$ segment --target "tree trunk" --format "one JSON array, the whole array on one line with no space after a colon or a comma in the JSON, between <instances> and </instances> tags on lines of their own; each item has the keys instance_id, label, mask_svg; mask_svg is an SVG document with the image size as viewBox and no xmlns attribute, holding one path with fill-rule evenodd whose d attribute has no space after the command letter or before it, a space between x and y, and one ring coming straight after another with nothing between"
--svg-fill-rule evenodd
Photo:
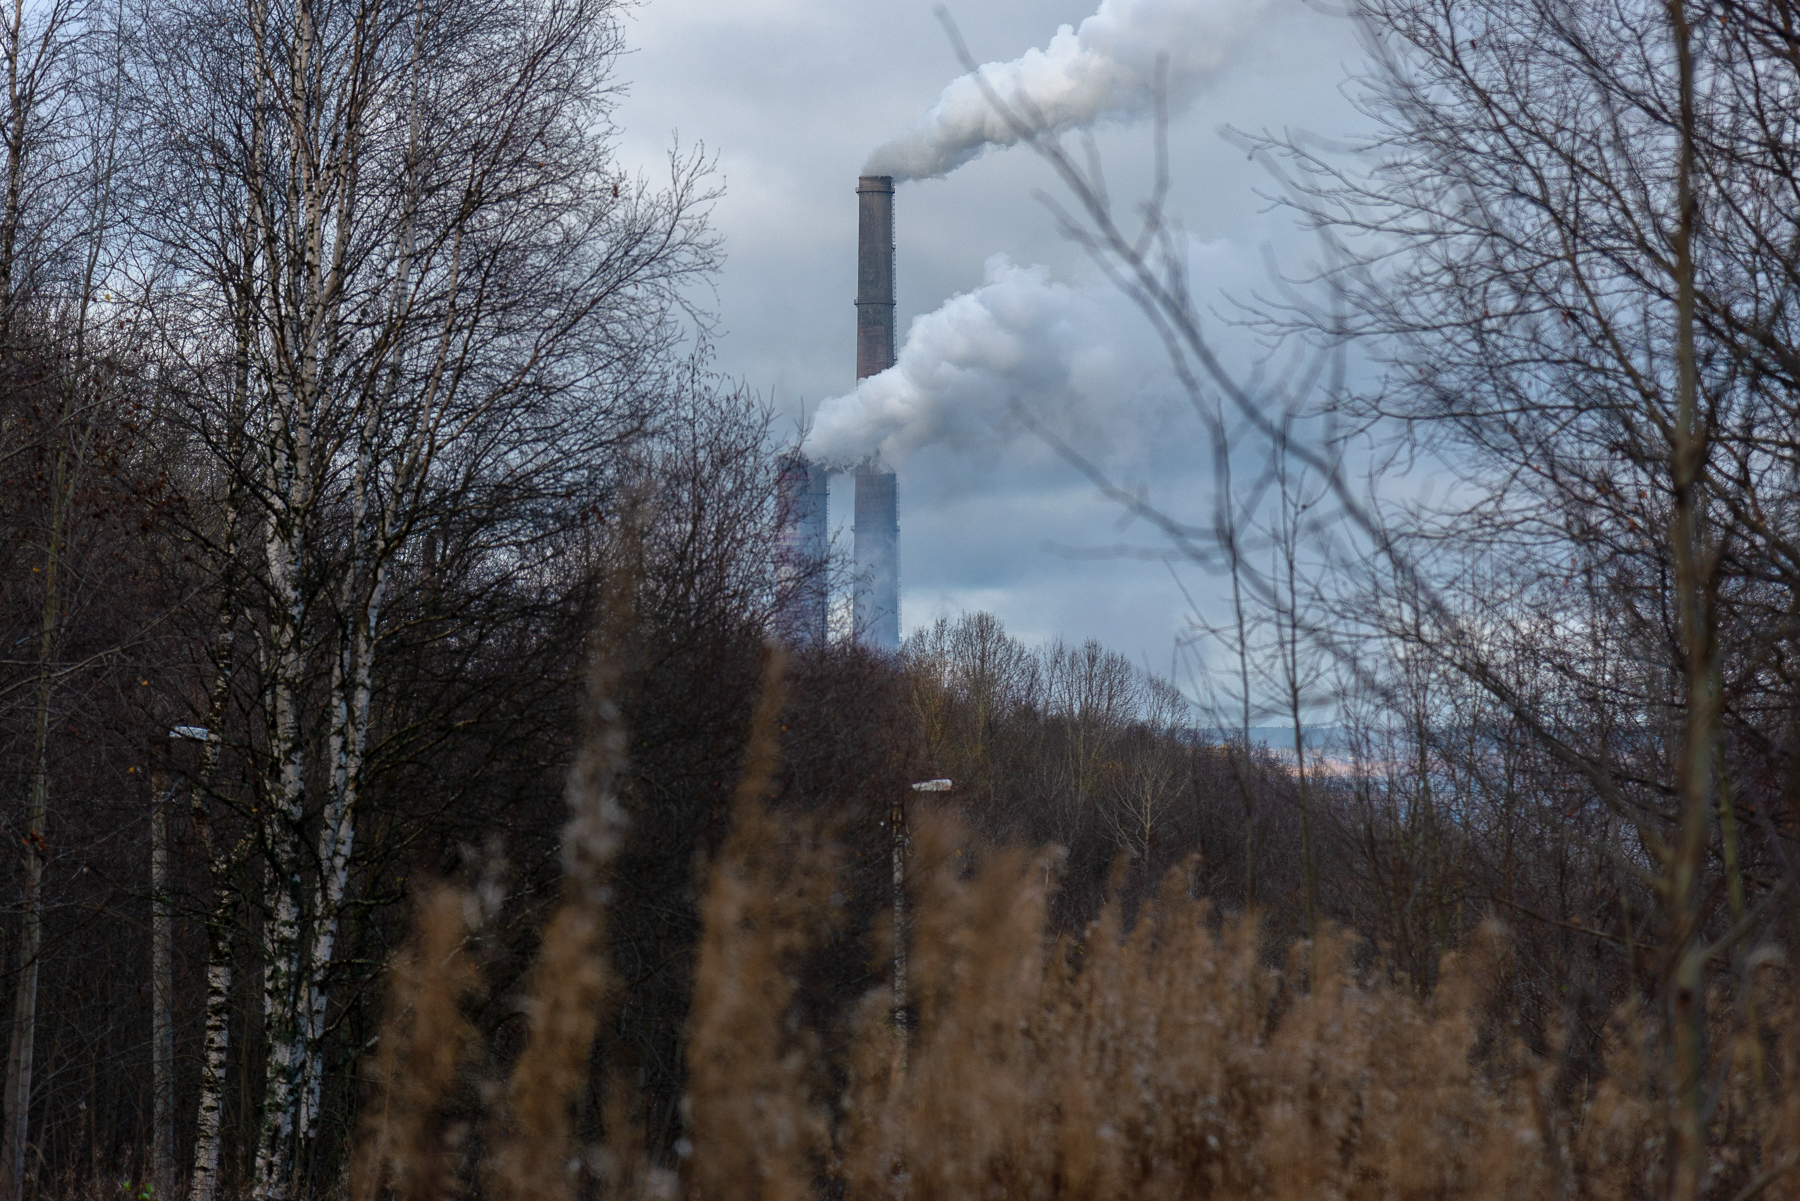
<instances>
[{"instance_id":1,"label":"tree trunk","mask_svg":"<svg viewBox=\"0 0 1800 1201\"><path fill-rule=\"evenodd\" d=\"M36 1023L37 987L42 940L42 881L47 850L48 744L52 689L50 668L60 616L58 584L64 521L64 498L69 467L66 449L59 449L53 478L51 526L44 571L44 598L41 616L33 762L25 838L25 855L18 977L4 1091L3 1133L0 1137L0 1201L19 1201L23 1194L28 1139Z\"/></svg>"},{"instance_id":2,"label":"tree trunk","mask_svg":"<svg viewBox=\"0 0 1800 1201\"><path fill-rule=\"evenodd\" d=\"M1700 218L1694 186L1695 129L1693 56L1685 0L1669 0L1667 7L1679 75L1680 115L1678 171L1678 219L1672 242L1677 303L1676 329L1677 405L1670 462L1674 501L1670 535L1685 681L1685 731L1677 778L1680 818L1664 885L1670 933L1664 992L1672 1043L1669 1196L1676 1201L1693 1201L1700 1196L1706 1172L1706 1020L1704 996L1705 943L1703 921L1708 890L1703 879L1713 811L1712 769L1718 714L1712 688L1715 634L1702 522L1706 436L1700 411L1696 339L1696 287L1693 239Z\"/></svg>"},{"instance_id":3,"label":"tree trunk","mask_svg":"<svg viewBox=\"0 0 1800 1201\"><path fill-rule=\"evenodd\" d=\"M47 738L48 685L40 689L37 740L39 751L33 770L25 843L24 906L19 944L19 974L15 992L13 1018L4 1093L4 1139L0 1146L0 1201L19 1201L23 1194L28 1140L36 1021L37 987L42 938L41 907L45 843L42 833L47 814L47 762L42 750Z\"/></svg>"},{"instance_id":4,"label":"tree trunk","mask_svg":"<svg viewBox=\"0 0 1800 1201\"><path fill-rule=\"evenodd\" d=\"M153 1138L152 1171L156 1198L173 1197L175 1186L174 1145L174 1079L172 947L172 917L168 894L168 848L167 807L171 797L160 772L153 778L151 867L152 885L152 1031Z\"/></svg>"},{"instance_id":5,"label":"tree trunk","mask_svg":"<svg viewBox=\"0 0 1800 1201\"><path fill-rule=\"evenodd\" d=\"M213 1201L217 1186L231 1009L233 929L237 914L235 899L216 904L208 923L208 966L198 1112L189 1201Z\"/></svg>"},{"instance_id":6,"label":"tree trunk","mask_svg":"<svg viewBox=\"0 0 1800 1201\"><path fill-rule=\"evenodd\" d=\"M208 962L197 1119L189 1201L214 1201L217 1186L232 998L234 935L241 911L241 892L234 876L250 843L248 834L240 847L229 851L218 845L209 819L208 794L223 747L222 732L236 665L234 627L238 614L238 566L240 505L238 471L242 468L244 416L249 400L251 298L247 283L241 283L234 299L235 343L227 458L232 467L226 502L220 597L213 637L213 658L218 667L208 707L206 740L200 766L190 788L191 819L207 863L214 898L207 924ZM242 251L245 278L255 254L245 227Z\"/></svg>"}]
</instances>

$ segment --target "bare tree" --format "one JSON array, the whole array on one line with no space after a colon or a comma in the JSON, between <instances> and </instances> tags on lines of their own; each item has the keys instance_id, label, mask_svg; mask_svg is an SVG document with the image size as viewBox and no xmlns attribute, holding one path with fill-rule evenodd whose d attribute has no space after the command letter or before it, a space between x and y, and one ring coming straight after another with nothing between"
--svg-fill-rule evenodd
<instances>
[{"instance_id":1,"label":"bare tree","mask_svg":"<svg viewBox=\"0 0 1800 1201\"><path fill-rule=\"evenodd\" d=\"M1322 671L1319 650L1308 634L1321 623L1308 609L1308 600L1302 589L1301 557L1309 538L1307 513L1323 498L1321 489L1311 486L1306 469L1293 467L1287 448L1291 415L1273 454L1276 507L1269 536L1274 558L1267 576L1271 584L1270 614L1276 664L1268 676L1279 684L1283 714L1291 723L1296 800L1299 811L1306 936L1318 937L1319 905L1312 787L1307 758L1306 717L1317 701L1317 687Z\"/></svg>"},{"instance_id":2,"label":"bare tree","mask_svg":"<svg viewBox=\"0 0 1800 1201\"><path fill-rule=\"evenodd\" d=\"M1326 623L1310 631L1367 687L1383 690L1372 656L1381 646L1419 646L1476 685L1633 834L1613 852L1654 885L1660 908L1657 998L1670 1051L1667 1182L1672 1196L1697 1196L1706 1170L1704 995L1709 966L1725 948L1713 865L1723 856L1737 867L1743 822L1718 785L1721 732L1772 701L1760 673L1787 659L1792 592L1786 536L1765 515L1789 512L1792 25L1786 12L1668 3L1494 1L1472 5L1373 0L1355 13L1368 32L1367 107L1383 133L1347 165L1317 142L1249 138L1300 215L1324 233L1323 304L1292 288L1263 308L1268 330L1310 341L1324 361L1349 336L1379 338L1389 369L1379 384L1353 399L1331 383L1327 366L1291 376L1285 396L1332 408L1373 433L1403 417L1425 440L1409 446L1440 454L1472 474L1467 502L1434 524L1363 494L1331 437L1302 443L1283 427L1284 391L1232 374L1202 327L1160 187L1146 207L1142 233L1128 233L1116 221L1099 170L1069 153L1037 120L1029 98L988 95L1015 134L1046 158L1075 199L1064 224L1145 310L1200 409L1199 379L1220 395L1279 463L1296 462L1315 474L1338 521L1333 561L1371 599L1349 625ZM1618 581L1604 591L1661 643L1621 691L1565 620L1557 639L1572 648L1539 665L1563 677L1547 697L1517 673L1508 633L1527 610L1463 592L1454 553L1472 547L1589 567ZM1219 565L1221 542L1117 486L1069 446L1060 448L1115 501L1160 528L1184 557ZM1759 643L1722 658L1726 625L1760 630ZM1674 730L1668 755L1651 754L1644 713ZM1277 578L1251 580L1264 602L1280 603ZM1366 254L1344 252L1345 234L1362 236ZM1435 782L1433 765L1420 772L1421 789Z\"/></svg>"},{"instance_id":3,"label":"bare tree","mask_svg":"<svg viewBox=\"0 0 1800 1201\"><path fill-rule=\"evenodd\" d=\"M141 222L158 236L170 279L155 301L168 356L182 364L191 424L215 457L213 486L243 512L208 535L221 570L234 560L237 528L258 547L228 591L220 628L255 638L261 730L236 734L238 751L256 764L255 859L261 862L264 1079L256 1190L282 1196L318 1129L331 1028L337 939L352 880L376 723L372 705L394 572L424 545L461 531L499 571L527 571L554 532L603 498L617 449L644 432L666 380L681 286L713 263L703 158L675 157L666 188L620 175L608 156L609 67L620 46L615 5L599 0L531 7L495 2L353 6L299 0L232 8L203 3L155 9L141 94L159 151ZM196 1184L212 1177L216 1134L197 1150ZM219 904L243 892L214 884Z\"/></svg>"},{"instance_id":4,"label":"bare tree","mask_svg":"<svg viewBox=\"0 0 1800 1201\"><path fill-rule=\"evenodd\" d=\"M1598 580L1613 609L1592 618L1646 638L1627 652L1646 669L1621 679L1584 636L1544 650L1586 703L1574 711L1531 707L1526 723L1593 783L1599 800L1633 828L1652 869L1662 907L1660 994L1672 1055L1669 1174L1671 1196L1696 1196L1705 1175L1706 1049L1702 998L1711 961L1720 953L1715 866L1728 859L1732 890L1741 886L1736 806L1718 769L1725 725L1751 725L1770 699L1757 666L1785 656L1786 631L1767 624L1765 580L1793 596L1786 541L1762 515L1787 506L1770 485L1788 470L1795 412L1778 377L1790 339L1787 294L1794 267L1791 212L1768 198L1793 184L1781 141L1792 117L1768 101L1793 87L1792 39L1776 33L1784 14L1672 2L1662 5L1493 3L1457 8L1383 2L1362 6L1374 64L1363 95L1386 134L1372 171L1358 175L1296 145L1282 148L1302 169L1300 207L1312 221L1387 238L1388 258L1354 258L1340 277L1363 329L1393 346L1386 384L1361 411L1427 420L1439 447L1474 466L1482 488L1429 534L1563 560ZM1634 710L1670 727L1670 751L1660 762L1644 760L1646 727ZM1519 621L1491 602L1470 615L1493 632ZM1727 651L1721 635L1761 625L1760 637ZM1479 679L1490 667L1463 651L1464 667Z\"/></svg>"},{"instance_id":5,"label":"bare tree","mask_svg":"<svg viewBox=\"0 0 1800 1201\"><path fill-rule=\"evenodd\" d=\"M111 291L129 286L119 269L128 253L120 236L117 167L121 151L118 97L123 33L88 5L61 2L30 13L19 3L0 32L0 51L7 64L8 102L0 135L7 156L4 207L0 209L0 366L35 409L43 439L34 449L43 461L43 516L30 566L39 591L32 682L32 765L24 822L21 924L0 1141L0 1197L18 1198L24 1187L33 1089L39 979L43 946L44 877L53 771L51 744L59 687L93 661L69 662L67 624L95 599L81 580L94 549L93 497L116 471L117 434L135 406L125 390L136 338Z\"/></svg>"}]
</instances>

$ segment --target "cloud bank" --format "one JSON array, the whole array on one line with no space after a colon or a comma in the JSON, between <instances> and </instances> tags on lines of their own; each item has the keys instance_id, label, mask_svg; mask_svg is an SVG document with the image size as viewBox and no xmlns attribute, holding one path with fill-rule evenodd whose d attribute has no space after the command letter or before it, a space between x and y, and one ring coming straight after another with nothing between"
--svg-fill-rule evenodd
<instances>
[{"instance_id":1,"label":"cloud bank","mask_svg":"<svg viewBox=\"0 0 1800 1201\"><path fill-rule=\"evenodd\" d=\"M1011 62L985 64L980 71L1003 100L1030 105L1046 132L1063 132L1109 118L1130 119L1150 112L1159 56L1168 55L1168 99L1172 111L1181 111L1234 57L1246 35L1266 17L1267 0L1101 0L1100 8L1076 29L1063 24L1045 49L1033 49ZM879 146L869 158L863 173L915 179L947 175L992 147L1013 145L1019 138L987 101L973 74L954 80L916 126Z\"/></svg>"}]
</instances>

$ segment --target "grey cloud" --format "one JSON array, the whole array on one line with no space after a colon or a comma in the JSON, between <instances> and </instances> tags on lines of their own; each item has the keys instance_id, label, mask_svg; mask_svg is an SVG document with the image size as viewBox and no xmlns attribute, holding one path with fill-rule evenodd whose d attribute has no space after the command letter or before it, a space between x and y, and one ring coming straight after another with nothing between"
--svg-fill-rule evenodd
<instances>
[{"instance_id":1,"label":"grey cloud","mask_svg":"<svg viewBox=\"0 0 1800 1201\"><path fill-rule=\"evenodd\" d=\"M632 89L618 113L626 159L653 169L672 128L720 153L727 189L717 213L730 258L713 299L722 320L715 365L775 397L784 432L854 386L855 175L871 145L920 115L958 71L926 0L652 0L633 11L628 33L637 51L623 67ZM1133 657L1165 658L1184 604L1161 564L1071 561L1043 551L1045 541L1090 545L1126 537L1154 541L1142 528L1116 532L1117 513L1041 442L987 411L946 414L953 437L919 442L900 475L905 628L963 607L990 608L1023 636L1095 637ZM1202 517L1209 492L1206 455L1191 420L1157 376L1162 350L1034 206L1030 191L1050 181L1029 154L989 154L947 178L908 184L896 200L900 327L986 285L984 266L996 252L1101 308L1118 330L1128 383L1096 401L1060 408L1028 396L1119 473L1179 510ZM1265 214L1253 190L1267 179L1213 133L1217 126L1303 125L1340 137L1357 119L1335 92L1342 60L1357 52L1348 24L1269 0L1260 26L1238 41L1235 60L1170 128L1175 209L1199 243L1219 250L1195 269L1200 293L1261 284L1264 243L1290 262L1312 250L1280 214ZM1007 58L1095 12L1099 0L949 0L969 43L984 60ZM1153 167L1148 128L1102 121L1096 132L1121 210L1148 185ZM847 488L834 501L834 517L848 519ZM1197 575L1188 581L1203 601L1212 583Z\"/></svg>"}]
</instances>

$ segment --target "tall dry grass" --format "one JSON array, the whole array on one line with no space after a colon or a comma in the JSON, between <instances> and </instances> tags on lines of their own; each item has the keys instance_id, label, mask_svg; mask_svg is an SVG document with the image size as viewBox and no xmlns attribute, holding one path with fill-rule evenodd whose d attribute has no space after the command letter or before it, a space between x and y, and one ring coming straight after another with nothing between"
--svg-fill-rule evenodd
<instances>
[{"instance_id":1,"label":"tall dry grass","mask_svg":"<svg viewBox=\"0 0 1800 1201\"><path fill-rule=\"evenodd\" d=\"M446 889L423 900L415 945L398 965L354 1193L358 1201L386 1192L421 1198L475 1191L512 1197L853 1198L1643 1198L1665 1191L1665 1049L1652 1014L1617 1013L1602 1065L1577 1074L1553 1052L1532 1055L1514 1040L1501 994L1510 936L1495 926L1445 961L1431 995L1359 970L1352 936L1338 930L1274 956L1250 918L1216 915L1178 872L1130 919L1116 900L1079 937L1053 936L1048 912L1058 867L1052 851L978 848L948 815L917 813L909 932L912 1027L903 1045L885 988L870 993L841 1027L815 1029L801 1003L801 965L836 925L837 861L820 829L771 806L781 663L772 657L734 804L732 834L708 870L688 1054L687 1134L674 1165L652 1165L632 1138L630 1096L614 1093L603 1147L582 1146L570 1119L574 1091L588 1070L603 964L604 891L577 882L547 931L529 1002L531 1041L503 1083L493 1083L479 1168L457 1167L437 1117L482 1063L459 1016L473 986L465 955L471 908ZM1766 948L1740 977L1721 978L1711 995L1713 1090L1707 1195L1732 1201L1800 1195L1800 1006L1782 956ZM610 772L600 770L570 826L581 837L582 809L610 797ZM570 868L604 878L603 860Z\"/></svg>"},{"instance_id":2,"label":"tall dry grass","mask_svg":"<svg viewBox=\"0 0 1800 1201\"><path fill-rule=\"evenodd\" d=\"M1044 860L1016 850L998 854L971 875L959 867L957 826L941 819L923 825L919 858L932 865L918 892L918 1028L906 1072L896 1072L877 1013L867 1014L847 1113L843 1175L848 1196L878 1197L902 1180L907 1197L1041 1197L1500 1198L1657 1196L1662 1190L1660 1076L1653 1024L1621 1013L1603 1078L1570 1086L1551 1057L1533 1057L1509 1041L1493 988L1504 966L1508 936L1491 928L1476 946L1447 958L1436 991L1421 1003L1410 988L1367 979L1355 967L1351 937L1340 931L1290 949L1281 967L1270 967L1253 923L1237 916L1218 923L1177 872L1128 930L1116 901L1079 939L1048 937ZM1722 1081L1716 1126L1720 1196L1757 1181L1789 1194L1793 1182L1767 1171L1791 1166L1800 1142L1793 1101L1776 1083L1793 1079L1797 1027L1787 977L1771 963L1759 975L1763 1002L1781 1013L1754 1036L1735 1022L1724 994L1717 996Z\"/></svg>"}]
</instances>

